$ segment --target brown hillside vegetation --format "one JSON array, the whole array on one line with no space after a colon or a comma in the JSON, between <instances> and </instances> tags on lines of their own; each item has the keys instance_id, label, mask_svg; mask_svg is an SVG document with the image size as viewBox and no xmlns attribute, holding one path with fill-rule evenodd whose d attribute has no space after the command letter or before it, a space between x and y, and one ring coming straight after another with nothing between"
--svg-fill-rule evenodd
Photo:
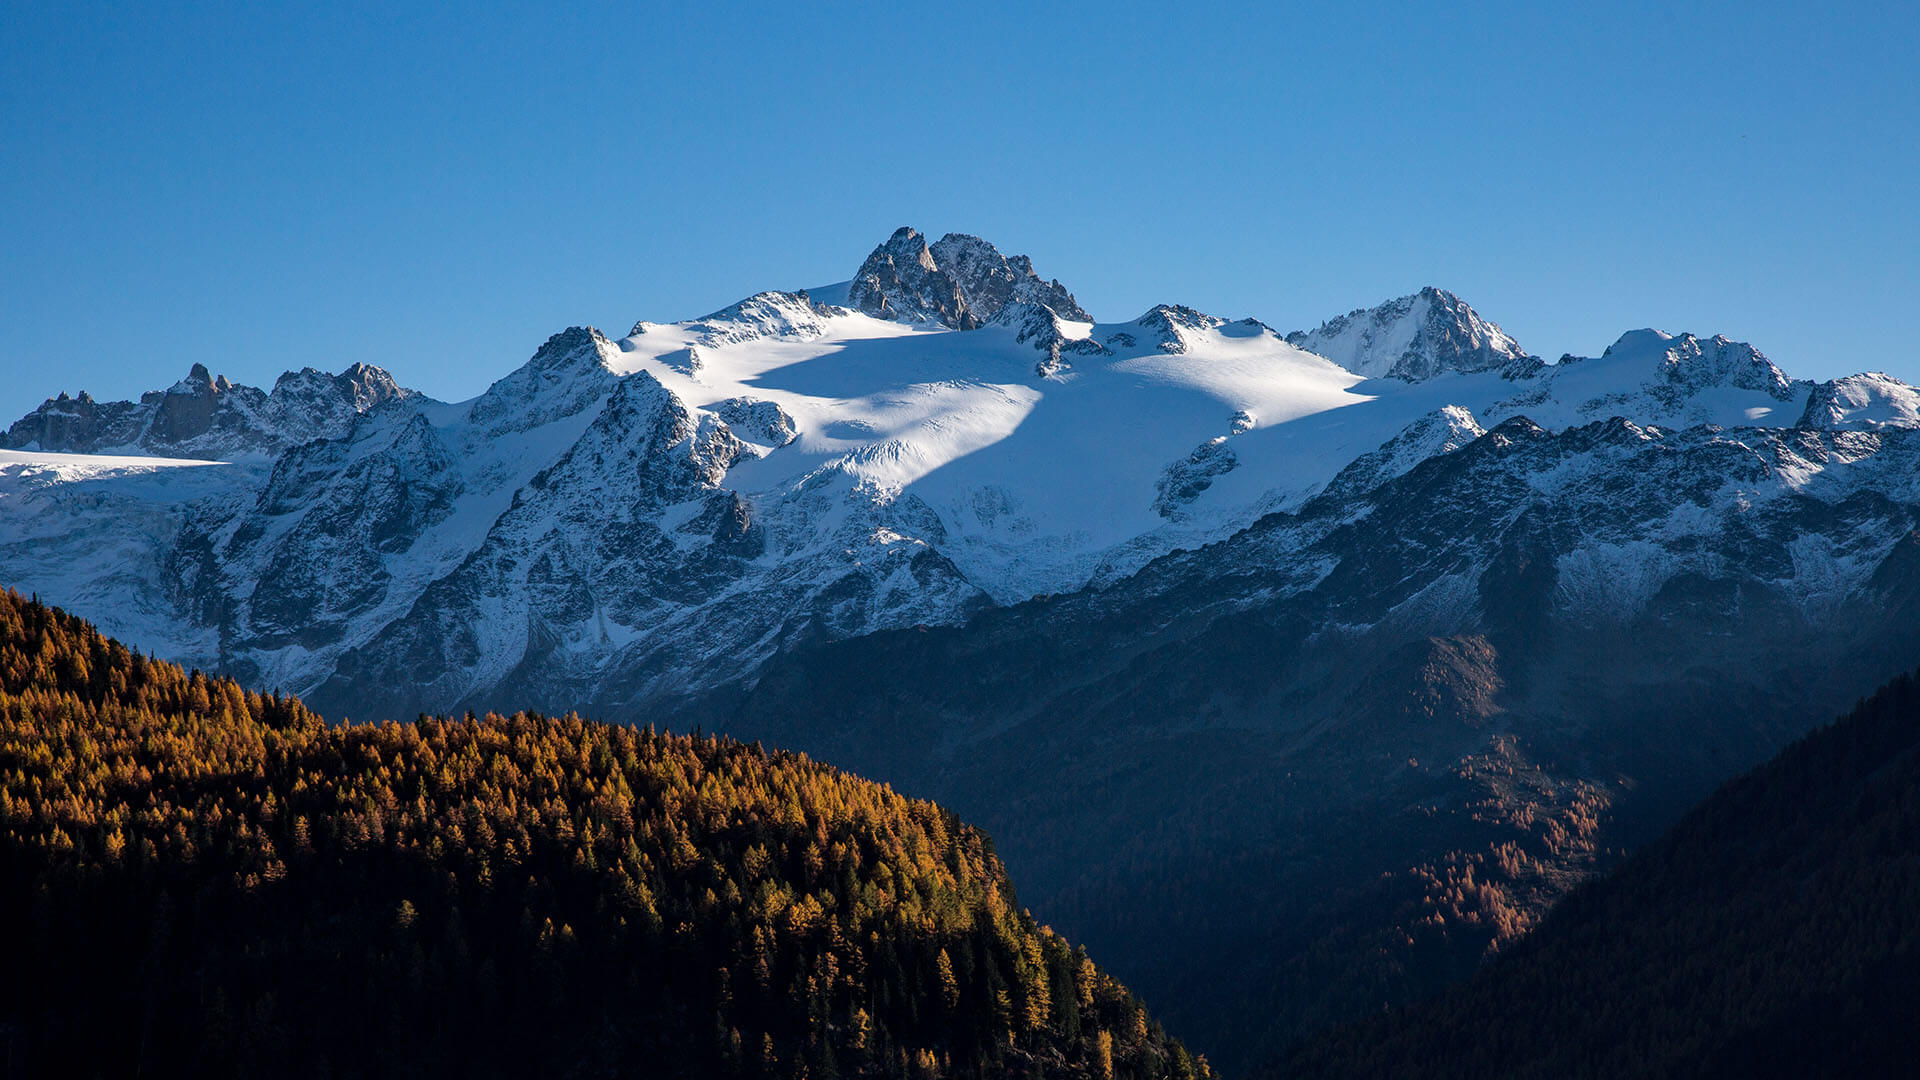
<instances>
[{"instance_id":1,"label":"brown hillside vegetation","mask_svg":"<svg viewBox=\"0 0 1920 1080\"><path fill-rule=\"evenodd\" d=\"M1326 1034L1274 1068L1274 1077L1555 1077L1885 1077L1913 1075L1920 1056L1920 679L1904 675L1861 703L1846 717L1801 739L1760 769L1721 788L1657 841L1558 905L1534 932L1466 984L1431 1002Z\"/></svg>"},{"instance_id":2,"label":"brown hillside vegetation","mask_svg":"<svg viewBox=\"0 0 1920 1080\"><path fill-rule=\"evenodd\" d=\"M13 1075L276 1076L466 1075L1202 1077L1208 1068L1162 1032L1126 990L1020 908L988 838L941 809L798 756L735 742L528 714L332 727L300 703L142 657L75 618L10 593L0 598L0 948L9 959L0 994L0 1055Z\"/></svg>"}]
</instances>

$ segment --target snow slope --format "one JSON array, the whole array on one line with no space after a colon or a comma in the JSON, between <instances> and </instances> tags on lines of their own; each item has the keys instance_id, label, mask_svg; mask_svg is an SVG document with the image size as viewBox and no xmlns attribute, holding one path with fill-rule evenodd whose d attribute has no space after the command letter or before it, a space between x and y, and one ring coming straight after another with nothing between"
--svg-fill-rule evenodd
<instances>
[{"instance_id":1,"label":"snow slope","mask_svg":"<svg viewBox=\"0 0 1920 1080\"><path fill-rule=\"evenodd\" d=\"M1168 553L1223 540L1274 511L1297 509L1335 483L1359 495L1520 416L1551 431L1622 417L1644 428L1914 427L1920 395L1880 375L1817 385L1790 380L1749 345L1632 331L1600 357L1543 364L1454 295L1432 288L1285 338L1262 324L1161 305L1126 323L1092 320L1063 287L974 237L951 235L932 245L905 228L874 250L853 281L802 293L763 292L693 321L637 324L619 341L582 326L559 333L475 400L446 405L397 388L376 369L292 374L269 396L196 375L141 406L55 400L15 427L16 436L120 439L137 419L146 444L175 448L237 438L240 464L184 469L182 458L0 457L0 575L178 657L302 692L389 684L435 705L644 699L737 678L789 644L904 625L963 622L983 607L1115 583ZM163 404L192 422L168 428Z\"/></svg>"}]
</instances>

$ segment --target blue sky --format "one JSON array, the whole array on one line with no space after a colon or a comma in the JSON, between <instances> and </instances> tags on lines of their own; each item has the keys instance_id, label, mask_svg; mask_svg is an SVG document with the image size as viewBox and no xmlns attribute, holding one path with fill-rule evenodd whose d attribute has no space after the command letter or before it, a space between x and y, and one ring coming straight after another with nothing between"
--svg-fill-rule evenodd
<instances>
[{"instance_id":1,"label":"blue sky","mask_svg":"<svg viewBox=\"0 0 1920 1080\"><path fill-rule=\"evenodd\" d=\"M1920 19L1909 4L1820 14L1807 5L1405 5L1011 4L547 5L0 3L0 416L14 418L59 389L122 397L172 382L193 362L263 385L285 368L373 362L438 397L465 398L524 360L549 333L578 322L621 333L635 320L694 317L756 290L840 281L896 225L980 234L1062 279L1100 319L1126 319L1163 300L1292 329L1432 283L1453 289L1539 354L1597 353L1623 330L1648 325L1749 339L1797 376L1883 369L1919 382Z\"/></svg>"}]
</instances>

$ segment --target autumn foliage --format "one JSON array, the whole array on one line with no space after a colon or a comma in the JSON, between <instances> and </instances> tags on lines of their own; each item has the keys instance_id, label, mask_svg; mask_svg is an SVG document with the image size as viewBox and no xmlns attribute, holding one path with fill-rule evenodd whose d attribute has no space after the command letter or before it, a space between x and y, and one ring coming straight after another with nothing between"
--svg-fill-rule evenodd
<instances>
[{"instance_id":1,"label":"autumn foliage","mask_svg":"<svg viewBox=\"0 0 1920 1080\"><path fill-rule=\"evenodd\" d=\"M143 657L72 617L9 593L0 599L0 945L10 962L0 999L0 1054L16 1074L363 1076L371 1075L998 1076L1203 1077L1208 1068L1160 1030L1125 989L1020 908L988 838L938 808L799 756L735 742L529 714L331 726L298 702Z\"/></svg>"}]
</instances>

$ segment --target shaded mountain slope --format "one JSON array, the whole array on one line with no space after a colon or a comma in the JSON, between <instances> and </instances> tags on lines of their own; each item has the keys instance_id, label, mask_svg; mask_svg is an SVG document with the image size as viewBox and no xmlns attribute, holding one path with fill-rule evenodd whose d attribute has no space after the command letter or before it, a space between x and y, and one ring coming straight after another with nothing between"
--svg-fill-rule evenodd
<instances>
[{"instance_id":1,"label":"shaded mountain slope","mask_svg":"<svg viewBox=\"0 0 1920 1080\"><path fill-rule=\"evenodd\" d=\"M1048 1076L1197 1077L1207 1068L1163 1034L1126 990L1020 909L987 837L942 810L797 756L752 745L533 715L332 728L300 703L142 657L72 617L9 594L0 597L0 943L11 968L0 993L0 1039L10 1068L26 1075L275 1075Z\"/></svg>"},{"instance_id":2,"label":"shaded mountain slope","mask_svg":"<svg viewBox=\"0 0 1920 1080\"><path fill-rule=\"evenodd\" d=\"M1562 903L1532 935L1463 988L1391 1018L1349 1026L1297 1053L1276 1075L1298 1077L1894 1076L1910 1072L1920 1046L1920 683L1903 675L1838 721L1794 743L1769 763L1719 790L1652 845Z\"/></svg>"},{"instance_id":3,"label":"shaded mountain slope","mask_svg":"<svg viewBox=\"0 0 1920 1080\"><path fill-rule=\"evenodd\" d=\"M1516 419L1371 488L1336 481L1297 513L1272 515L1226 542L1166 557L1117 585L985 612L963 627L895 631L793 653L705 722L815 751L952 805L991 828L1037 909L1097 951L1228 1066L1277 1049L1329 1023L1435 993L1531 926L1548 905L1619 850L1643 844L1693 802L1920 656L1911 433L1661 432L1615 421L1554 433ZM1859 490L1793 483L1801 460L1842 455L1880 476ZM1847 556L1851 579L1795 579L1796 555L1817 546Z\"/></svg>"},{"instance_id":4,"label":"shaded mountain slope","mask_svg":"<svg viewBox=\"0 0 1920 1080\"><path fill-rule=\"evenodd\" d=\"M1598 356L1543 363L1455 295L1426 289L1285 339L1264 324L1163 303L1126 322L1094 320L1062 285L972 236L928 239L908 228L875 249L854 280L810 292L762 292L682 323L641 321L617 341L586 326L561 331L470 403L392 399L274 457L225 464L0 448L0 574L163 654L363 720L439 711L591 708L602 719L699 725L824 756L988 824L1029 900L1230 1064L1346 1017L1426 995L1511 941L1576 880L1667 826L1687 805L1920 657L1920 391L1878 374L1819 384L1791 378L1752 346L1719 337L1630 330ZM195 376L168 413L252 400ZM58 436L85 409L58 398L21 430Z\"/></svg>"}]
</instances>

